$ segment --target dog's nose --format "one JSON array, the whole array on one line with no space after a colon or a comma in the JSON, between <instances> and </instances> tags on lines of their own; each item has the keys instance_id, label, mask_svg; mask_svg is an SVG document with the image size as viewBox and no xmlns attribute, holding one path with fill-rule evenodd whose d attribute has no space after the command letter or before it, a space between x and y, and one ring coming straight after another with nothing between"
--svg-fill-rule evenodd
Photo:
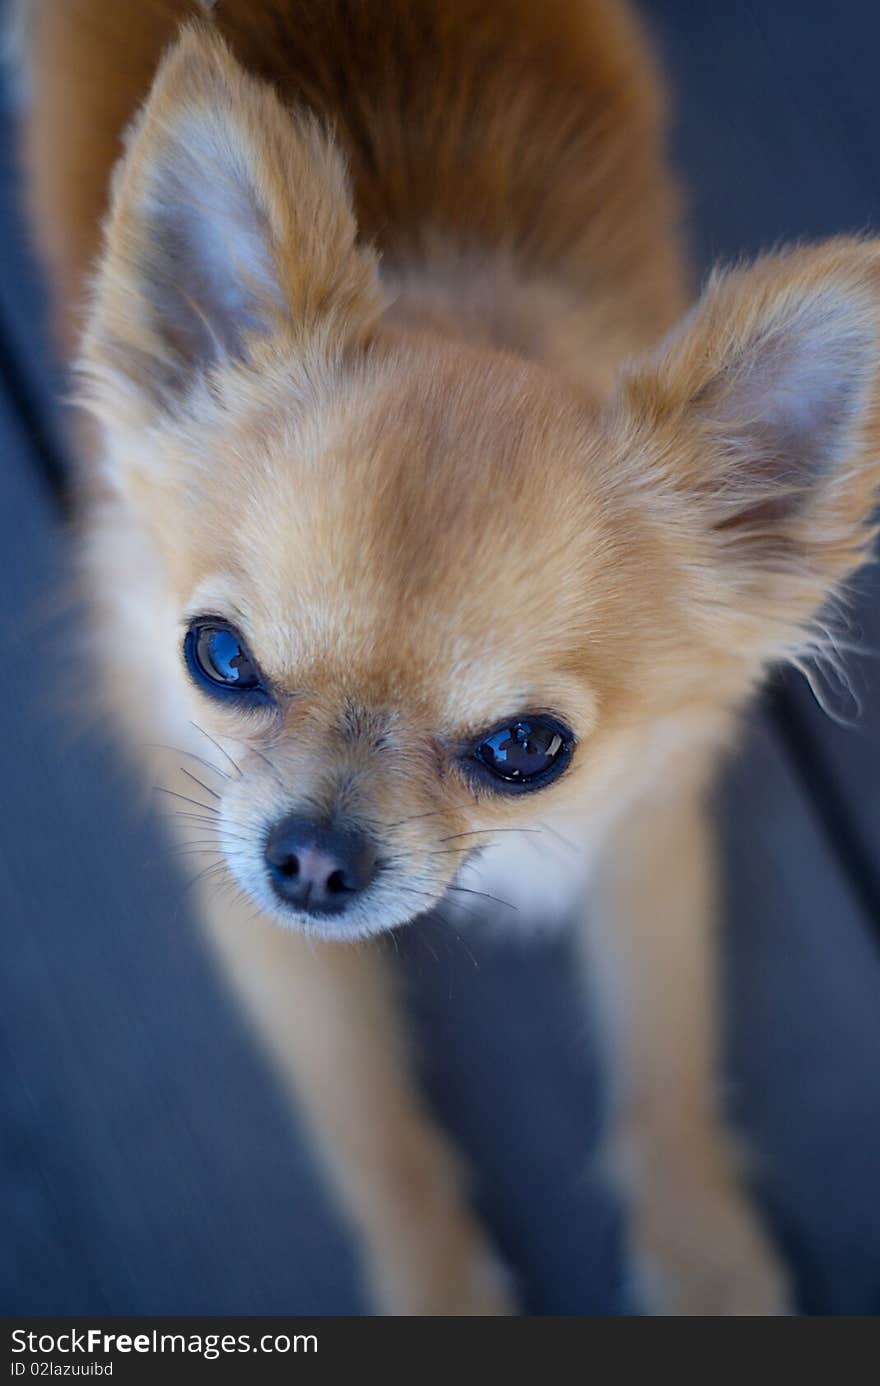
<instances>
[{"instance_id":1,"label":"dog's nose","mask_svg":"<svg viewBox=\"0 0 880 1386\"><path fill-rule=\"evenodd\" d=\"M377 853L366 837L355 830L323 827L304 818L290 816L277 823L270 833L265 846L265 857L274 890L282 901L308 913L325 915L344 911L353 899L368 887L376 875Z\"/></svg>"}]
</instances>

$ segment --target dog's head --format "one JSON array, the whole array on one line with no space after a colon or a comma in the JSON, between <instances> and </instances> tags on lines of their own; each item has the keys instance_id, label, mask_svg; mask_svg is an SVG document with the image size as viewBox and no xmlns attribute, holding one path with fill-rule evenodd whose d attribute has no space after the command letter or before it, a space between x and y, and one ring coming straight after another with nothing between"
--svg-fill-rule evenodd
<instances>
[{"instance_id":1,"label":"dog's head","mask_svg":"<svg viewBox=\"0 0 880 1386\"><path fill-rule=\"evenodd\" d=\"M359 936L409 920L440 900L473 850L560 813L605 817L671 749L694 756L771 660L801 655L815 637L814 616L864 555L878 470L876 392L880 251L856 241L782 255L719 278L656 356L626 369L612 398L598 403L524 359L395 327L387 316L376 258L358 242L344 168L329 136L241 72L216 41L190 32L165 61L118 170L83 350L84 398L104 432L102 534L127 603L111 655L138 680L156 714L203 731L202 753L217 769L205 806L233 874L263 910L327 934Z\"/></svg>"}]
</instances>

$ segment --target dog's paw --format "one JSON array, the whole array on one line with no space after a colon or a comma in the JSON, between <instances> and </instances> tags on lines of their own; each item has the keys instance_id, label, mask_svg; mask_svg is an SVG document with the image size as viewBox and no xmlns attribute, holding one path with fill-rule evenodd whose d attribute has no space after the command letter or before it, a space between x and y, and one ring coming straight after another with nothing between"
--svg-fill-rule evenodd
<instances>
[{"instance_id":1,"label":"dog's paw","mask_svg":"<svg viewBox=\"0 0 880 1386\"><path fill-rule=\"evenodd\" d=\"M682 1316L779 1316L794 1312L788 1273L745 1199L735 1190L725 1187L691 1194L685 1203L674 1197L663 1206L656 1204L636 1215L629 1234L635 1297L640 1309L648 1314Z\"/></svg>"},{"instance_id":2,"label":"dog's paw","mask_svg":"<svg viewBox=\"0 0 880 1386\"><path fill-rule=\"evenodd\" d=\"M417 1246L397 1246L391 1254L373 1262L370 1278L372 1297L380 1314L396 1316L510 1316L518 1313L512 1277L491 1248L478 1224L466 1214L449 1220L435 1238L420 1240Z\"/></svg>"}]
</instances>

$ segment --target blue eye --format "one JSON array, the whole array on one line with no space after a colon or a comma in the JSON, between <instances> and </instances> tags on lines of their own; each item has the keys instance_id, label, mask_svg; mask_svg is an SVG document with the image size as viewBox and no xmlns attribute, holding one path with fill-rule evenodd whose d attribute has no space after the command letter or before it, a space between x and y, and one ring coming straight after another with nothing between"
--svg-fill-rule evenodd
<instances>
[{"instance_id":1,"label":"blue eye","mask_svg":"<svg viewBox=\"0 0 880 1386\"><path fill-rule=\"evenodd\" d=\"M569 762L573 744L573 734L554 718L537 715L522 718L500 727L482 740L473 751L473 758L497 780L502 782L506 788L516 791L541 787L559 774Z\"/></svg>"},{"instance_id":2,"label":"blue eye","mask_svg":"<svg viewBox=\"0 0 880 1386\"><path fill-rule=\"evenodd\" d=\"M234 627L216 620L202 618L191 623L185 639L184 652L187 664L193 677L211 692L247 694L266 692L259 670L249 653L243 639Z\"/></svg>"}]
</instances>

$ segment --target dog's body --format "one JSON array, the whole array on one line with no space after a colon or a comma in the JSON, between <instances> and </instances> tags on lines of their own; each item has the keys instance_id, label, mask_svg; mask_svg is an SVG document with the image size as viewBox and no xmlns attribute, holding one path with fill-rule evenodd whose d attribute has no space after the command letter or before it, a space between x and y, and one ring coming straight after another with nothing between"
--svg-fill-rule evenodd
<instances>
[{"instance_id":1,"label":"dog's body","mask_svg":"<svg viewBox=\"0 0 880 1386\"><path fill-rule=\"evenodd\" d=\"M609 0L493 0L224 0L207 7L178 0L33 0L29 39L32 85L27 144L35 225L56 285L62 339L78 354L83 382L87 557L114 706L133 743L179 747L151 753L182 811L183 836L217 848L216 871L240 886L240 898L206 885L205 919L251 1014L309 1115L341 1197L362 1237L375 1301L388 1312L505 1313L510 1293L462 1199L455 1160L413 1090L381 956L350 941L408 921L441 900L464 910L481 890L538 917L577 910L613 1073L610 1164L630 1203L630 1243L644 1305L657 1312L782 1312L786 1280L739 1190L735 1161L714 1109L713 853L701 799L746 698L770 661L810 650L814 616L865 555L877 475L876 377L880 258L874 245L849 241L778 257L720 280L656 356L644 356L679 317L686 297L673 187L662 160L660 87L630 12ZM149 92L112 183L120 136ZM210 10L160 62L181 24ZM87 269L98 254L93 290L81 317Z\"/></svg>"}]
</instances>

